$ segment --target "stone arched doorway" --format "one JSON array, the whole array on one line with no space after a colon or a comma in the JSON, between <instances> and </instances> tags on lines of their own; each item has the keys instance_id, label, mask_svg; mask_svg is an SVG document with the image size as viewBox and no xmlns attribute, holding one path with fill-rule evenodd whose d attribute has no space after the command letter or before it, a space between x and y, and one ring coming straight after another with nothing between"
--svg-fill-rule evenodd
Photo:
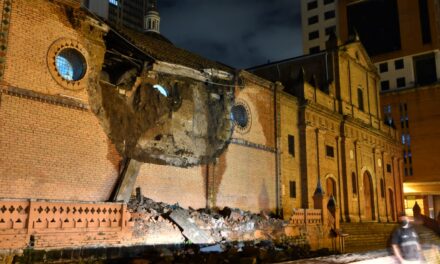
<instances>
[{"instance_id":1,"label":"stone arched doorway","mask_svg":"<svg viewBox=\"0 0 440 264\"><path fill-rule=\"evenodd\" d=\"M365 220L369 221L370 220L375 220L375 216L374 197L374 192L371 175L366 171L363 176L363 180L364 198L364 210Z\"/></svg>"},{"instance_id":2,"label":"stone arched doorway","mask_svg":"<svg viewBox=\"0 0 440 264\"><path fill-rule=\"evenodd\" d=\"M395 211L394 202L394 194L392 189L390 189L388 190L389 196L389 207L388 207L390 211L389 211L392 221L396 221Z\"/></svg>"},{"instance_id":3,"label":"stone arched doorway","mask_svg":"<svg viewBox=\"0 0 440 264\"><path fill-rule=\"evenodd\" d=\"M328 202L327 203L327 207L331 214L335 217L336 211L336 199L335 201L336 193L336 183L334 179L330 177L329 176L326 180L326 193Z\"/></svg>"}]
</instances>

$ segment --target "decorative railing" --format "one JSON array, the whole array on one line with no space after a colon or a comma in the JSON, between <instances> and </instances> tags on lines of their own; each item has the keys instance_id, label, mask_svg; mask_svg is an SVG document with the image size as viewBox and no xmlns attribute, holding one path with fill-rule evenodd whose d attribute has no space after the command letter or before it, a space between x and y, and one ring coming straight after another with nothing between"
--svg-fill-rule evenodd
<instances>
[{"instance_id":1,"label":"decorative railing","mask_svg":"<svg viewBox=\"0 0 440 264\"><path fill-rule=\"evenodd\" d=\"M306 224L309 225L313 224L316 225L322 224L322 211L319 209L306 209Z\"/></svg>"},{"instance_id":2,"label":"decorative railing","mask_svg":"<svg viewBox=\"0 0 440 264\"><path fill-rule=\"evenodd\" d=\"M294 225L317 225L322 224L322 211L319 209L294 209L292 215L290 219L290 223Z\"/></svg>"},{"instance_id":3,"label":"decorative railing","mask_svg":"<svg viewBox=\"0 0 440 264\"><path fill-rule=\"evenodd\" d=\"M290 219L290 223L294 225L304 225L305 223L305 209L293 209L293 211L292 215Z\"/></svg>"},{"instance_id":4,"label":"decorative railing","mask_svg":"<svg viewBox=\"0 0 440 264\"><path fill-rule=\"evenodd\" d=\"M51 202L32 202L30 209L30 216L29 220L30 228L34 229L55 228L80 228L113 227L122 227L126 225L124 217L125 206L121 204L63 204Z\"/></svg>"},{"instance_id":5,"label":"decorative railing","mask_svg":"<svg viewBox=\"0 0 440 264\"><path fill-rule=\"evenodd\" d=\"M11 229L22 229L26 228L27 222L28 222L29 202L23 201L0 201L0 230Z\"/></svg>"},{"instance_id":6,"label":"decorative railing","mask_svg":"<svg viewBox=\"0 0 440 264\"><path fill-rule=\"evenodd\" d=\"M34 230L51 229L76 228L89 228L112 227L122 228L130 225L130 215L126 209L126 205L118 203L72 203L58 202L36 201L8 201L0 200L0 230L9 229L25 229Z\"/></svg>"},{"instance_id":7,"label":"decorative railing","mask_svg":"<svg viewBox=\"0 0 440 264\"><path fill-rule=\"evenodd\" d=\"M121 233L134 225L126 205L121 203L94 203L68 202L21 200L0 200L0 248L13 248L19 245L27 245L31 239L31 236L37 237L47 245L56 246L56 241L50 241L44 237L48 235L61 237L65 234L78 234L85 237L88 232L99 232L100 235L105 235L105 231L116 235ZM19 235L12 240L11 235ZM14 239L23 241L13 241Z\"/></svg>"}]
</instances>

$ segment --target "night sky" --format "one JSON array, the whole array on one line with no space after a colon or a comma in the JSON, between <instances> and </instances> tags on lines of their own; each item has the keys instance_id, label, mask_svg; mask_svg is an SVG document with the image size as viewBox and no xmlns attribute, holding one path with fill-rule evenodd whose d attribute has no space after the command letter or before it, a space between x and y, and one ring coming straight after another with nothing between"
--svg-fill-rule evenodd
<instances>
[{"instance_id":1,"label":"night sky","mask_svg":"<svg viewBox=\"0 0 440 264\"><path fill-rule=\"evenodd\" d=\"M274 61L301 55L302 50L300 20L300 0L158 0L158 5L161 18L161 33L177 46L196 53L212 60L219 61L235 68L245 68Z\"/></svg>"}]
</instances>

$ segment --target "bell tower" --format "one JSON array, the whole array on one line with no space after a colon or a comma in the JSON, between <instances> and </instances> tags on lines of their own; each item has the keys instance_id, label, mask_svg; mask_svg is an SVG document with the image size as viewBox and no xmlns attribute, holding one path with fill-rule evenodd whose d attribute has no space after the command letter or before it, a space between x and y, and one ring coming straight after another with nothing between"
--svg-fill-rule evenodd
<instances>
[{"instance_id":1,"label":"bell tower","mask_svg":"<svg viewBox=\"0 0 440 264\"><path fill-rule=\"evenodd\" d=\"M144 17L144 31L147 32L153 32L160 33L160 18L159 13L157 7L157 0L146 0L147 2L146 7L146 11Z\"/></svg>"}]
</instances>

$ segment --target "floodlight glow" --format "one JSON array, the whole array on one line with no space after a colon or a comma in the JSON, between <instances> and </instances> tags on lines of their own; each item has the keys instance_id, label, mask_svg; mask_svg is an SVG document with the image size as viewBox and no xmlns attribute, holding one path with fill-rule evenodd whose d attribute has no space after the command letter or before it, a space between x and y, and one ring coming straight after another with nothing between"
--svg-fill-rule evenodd
<instances>
[{"instance_id":1,"label":"floodlight glow","mask_svg":"<svg viewBox=\"0 0 440 264\"><path fill-rule=\"evenodd\" d=\"M160 85L157 84L152 87L156 89L160 92L160 93L166 97L168 96L168 92L167 89L166 89Z\"/></svg>"}]
</instances>

